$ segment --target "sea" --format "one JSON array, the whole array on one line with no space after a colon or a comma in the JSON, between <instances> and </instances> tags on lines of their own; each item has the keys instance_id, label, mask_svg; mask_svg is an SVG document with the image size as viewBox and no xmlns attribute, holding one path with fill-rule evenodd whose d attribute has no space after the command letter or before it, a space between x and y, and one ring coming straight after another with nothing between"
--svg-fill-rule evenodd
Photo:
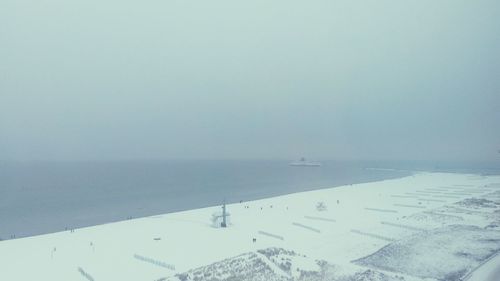
<instances>
[{"instance_id":1,"label":"sea","mask_svg":"<svg viewBox=\"0 0 500 281\"><path fill-rule=\"evenodd\" d=\"M142 161L78 162L10 162L0 163L0 240L13 239L73 229L135 218L205 207L251 200L292 193L359 183L384 180L408 176L417 171L433 171L488 174L500 174L500 162L484 163L379 162L375 161L322 161L322 167L292 167L284 160L140 160Z\"/></svg>"}]
</instances>

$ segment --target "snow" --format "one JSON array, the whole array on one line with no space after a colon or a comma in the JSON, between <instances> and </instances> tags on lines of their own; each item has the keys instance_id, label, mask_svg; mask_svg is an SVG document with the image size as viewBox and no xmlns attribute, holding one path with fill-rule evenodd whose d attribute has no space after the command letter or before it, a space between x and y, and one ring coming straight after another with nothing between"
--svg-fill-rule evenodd
<instances>
[{"instance_id":1,"label":"snow","mask_svg":"<svg viewBox=\"0 0 500 281\"><path fill-rule=\"evenodd\" d=\"M292 194L248 202L226 205L232 220L227 228L215 228L212 224L212 214L221 210L219 206L143 218L50 234L0 242L0 280L176 280L325 280L425 280L460 278L477 268L481 262L499 251L500 177L463 174L420 173L404 178ZM382 264L369 258L389 253ZM408 252L404 259L394 254L402 249ZM326 208L317 209L321 201Z\"/></svg>"},{"instance_id":2,"label":"snow","mask_svg":"<svg viewBox=\"0 0 500 281\"><path fill-rule=\"evenodd\" d=\"M420 232L392 243L379 250L374 254L354 262L374 268L403 273L424 278L434 278L440 280L456 280L479 265L482 261L486 260L495 253L500 251L500 232L492 230L485 230L476 226L462 225L451 225L427 231Z\"/></svg>"},{"instance_id":3,"label":"snow","mask_svg":"<svg viewBox=\"0 0 500 281\"><path fill-rule=\"evenodd\" d=\"M463 280L472 281L496 281L500 280L500 254L498 254L494 256L475 271L471 272L470 276Z\"/></svg>"}]
</instances>

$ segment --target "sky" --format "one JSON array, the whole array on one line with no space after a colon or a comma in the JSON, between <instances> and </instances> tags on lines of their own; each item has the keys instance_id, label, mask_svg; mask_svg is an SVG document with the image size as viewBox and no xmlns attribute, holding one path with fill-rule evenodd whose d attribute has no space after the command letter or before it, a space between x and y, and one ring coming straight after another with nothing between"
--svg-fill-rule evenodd
<instances>
[{"instance_id":1,"label":"sky","mask_svg":"<svg viewBox=\"0 0 500 281\"><path fill-rule=\"evenodd\" d=\"M500 156L500 1L428 0L392 1L383 0L337 1L254 0L250 1L131 0L83 1L49 0L1 0L0 5L0 161L167 159L197 158L208 159L272 158L293 159L303 156L318 159L390 160L498 160Z\"/></svg>"}]
</instances>

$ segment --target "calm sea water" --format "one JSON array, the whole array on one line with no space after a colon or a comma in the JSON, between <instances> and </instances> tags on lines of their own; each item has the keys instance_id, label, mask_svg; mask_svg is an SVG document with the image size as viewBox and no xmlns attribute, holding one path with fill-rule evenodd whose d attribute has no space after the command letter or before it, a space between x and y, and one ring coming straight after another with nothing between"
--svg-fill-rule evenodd
<instances>
[{"instance_id":1,"label":"calm sea water","mask_svg":"<svg viewBox=\"0 0 500 281\"><path fill-rule=\"evenodd\" d=\"M365 169L369 167L377 167L376 163L344 162L323 162L323 167L289 167L286 161L225 161L192 160L186 161L89 162L61 163L0 163L0 238L7 239L13 235L21 237L60 231L66 228L75 228L122 220L131 217L140 217L221 204L224 199L228 202L244 201L309 190L333 187L348 184L375 181L406 176L412 172L397 170L383 170ZM409 169L420 168L414 163L392 165ZM378 166L387 168L387 163Z\"/></svg>"}]
</instances>

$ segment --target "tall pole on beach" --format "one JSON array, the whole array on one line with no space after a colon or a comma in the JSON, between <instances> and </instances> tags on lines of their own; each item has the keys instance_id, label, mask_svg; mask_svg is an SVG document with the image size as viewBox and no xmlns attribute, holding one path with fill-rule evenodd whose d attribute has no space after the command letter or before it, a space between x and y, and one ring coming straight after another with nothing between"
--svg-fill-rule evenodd
<instances>
[{"instance_id":1,"label":"tall pole on beach","mask_svg":"<svg viewBox=\"0 0 500 281\"><path fill-rule=\"evenodd\" d=\"M227 226L226 223L226 205L225 200L224 200L222 208L222 215L223 221L221 225L222 227L226 227Z\"/></svg>"}]
</instances>

